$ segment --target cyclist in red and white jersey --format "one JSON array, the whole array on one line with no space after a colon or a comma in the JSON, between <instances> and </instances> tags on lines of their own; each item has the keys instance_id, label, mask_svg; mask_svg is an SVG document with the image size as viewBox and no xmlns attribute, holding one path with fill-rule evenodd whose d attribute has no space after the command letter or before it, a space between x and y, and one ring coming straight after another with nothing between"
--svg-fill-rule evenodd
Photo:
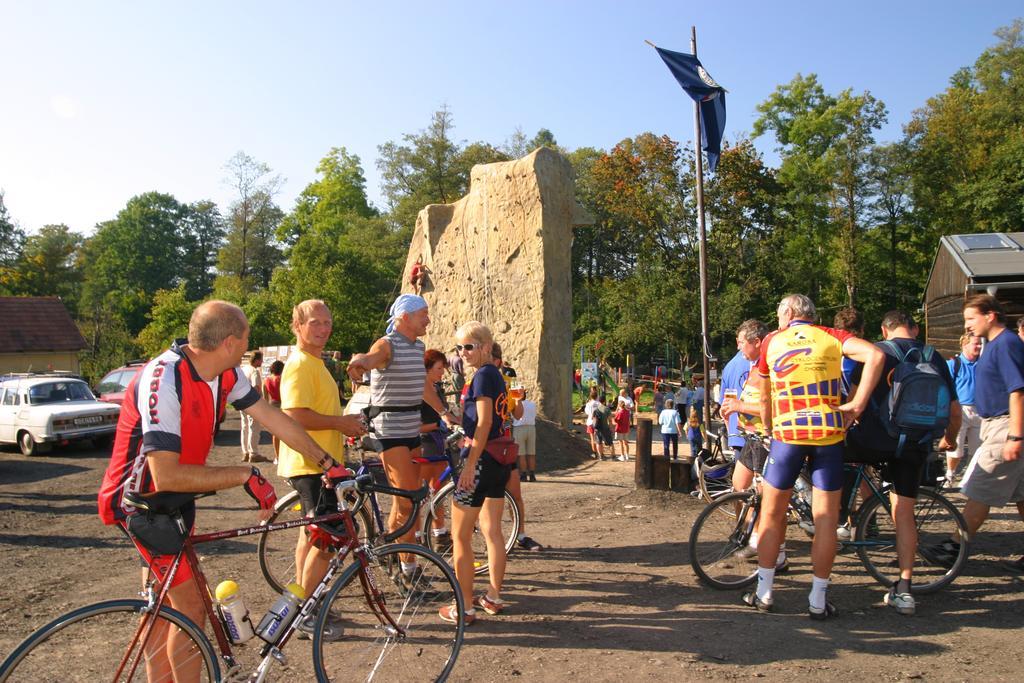
<instances>
[{"instance_id":1,"label":"cyclist in red and white jersey","mask_svg":"<svg viewBox=\"0 0 1024 683\"><path fill-rule=\"evenodd\" d=\"M299 424L265 401L246 380L238 364L248 347L249 325L242 309L225 301L209 301L197 307L190 318L188 340L182 339L139 371L127 388L117 428L113 452L99 494L99 515L105 524L117 524L127 532L128 519L136 511L124 498L125 492L137 493L144 497L159 492L206 492L241 486L259 503L261 520L268 517L277 499L273 487L256 468L248 465L212 466L206 464L217 427L228 402L258 420L270 431L326 471L342 467L306 434ZM147 659L148 680L169 680L172 671L175 680L190 680L192 676L167 655L179 650L175 639L188 636L153 632L151 652L164 653ZM187 564L180 565L168 592L169 604L203 627L204 609ZM154 554L133 536L133 541L158 582L165 578L175 556ZM190 529L194 521L195 507L192 503L181 513ZM166 647L161 647L161 639L167 639Z\"/></svg>"}]
</instances>

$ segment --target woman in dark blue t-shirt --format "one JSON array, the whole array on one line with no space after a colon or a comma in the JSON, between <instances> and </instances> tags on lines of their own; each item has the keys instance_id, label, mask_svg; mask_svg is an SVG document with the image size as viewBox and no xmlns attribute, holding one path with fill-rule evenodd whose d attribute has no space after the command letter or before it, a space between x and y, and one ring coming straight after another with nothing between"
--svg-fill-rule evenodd
<instances>
[{"instance_id":1,"label":"woman in dark blue t-shirt","mask_svg":"<svg viewBox=\"0 0 1024 683\"><path fill-rule=\"evenodd\" d=\"M485 450L488 442L503 435L503 426L512 412L503 378L492 362L491 350L493 339L490 329L476 321L464 324L456 333L456 347L465 365L476 370L463 392L463 411L462 424L467 436L462 452L463 468L459 479L452 509L453 565L466 605L471 607L464 614L465 625L475 622L477 606L493 616L501 612L504 604L500 596L506 562L501 524L503 512L505 487L513 464L501 465ZM486 592L477 597L473 597L474 564L472 536L478 520L486 542L490 581ZM458 618L454 604L440 609L440 617L446 621L456 622ZM514 412L521 414L521 407L516 405Z\"/></svg>"}]
</instances>

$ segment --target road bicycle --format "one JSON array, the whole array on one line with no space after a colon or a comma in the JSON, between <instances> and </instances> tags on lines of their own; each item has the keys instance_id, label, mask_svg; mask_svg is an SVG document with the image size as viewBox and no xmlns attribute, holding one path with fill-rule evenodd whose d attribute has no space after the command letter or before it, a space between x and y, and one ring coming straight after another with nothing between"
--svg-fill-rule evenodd
<instances>
[{"instance_id":1,"label":"road bicycle","mask_svg":"<svg viewBox=\"0 0 1024 683\"><path fill-rule=\"evenodd\" d=\"M167 633L177 671L190 669L187 681L265 681L277 662L286 665L284 649L304 620L313 615L312 664L317 680L445 681L455 665L464 638L463 618L452 625L438 616L438 609L454 602L457 614L463 615L463 599L452 569L432 551L420 545L400 544L373 546L360 542L347 499L360 509L367 494L379 493L422 501L428 494L427 488L405 491L378 486L367 476L336 483L340 495L337 512L186 537L161 589L151 580L139 599L107 600L68 612L28 636L0 666L0 682L86 680L143 681L170 680L170 676L147 675L147 667L157 668L163 648L154 647L153 634ZM201 568L195 546L219 540L281 531L316 523L340 549L329 563L325 576L300 606L298 614L273 642L265 642L258 634L243 645L232 645ZM190 567L214 641L203 628L166 603L167 588L183 564ZM131 504L155 514L172 514L202 494L159 494L150 498L132 498ZM417 568L411 575L400 570L399 555L415 557ZM333 641L323 635L328 621L344 630L341 638ZM353 562L343 569L343 561L351 555ZM283 681L294 677L284 671Z\"/></svg>"},{"instance_id":2,"label":"road bicycle","mask_svg":"<svg viewBox=\"0 0 1024 683\"><path fill-rule=\"evenodd\" d=\"M444 455L416 459L421 465L447 463L435 482L430 482L431 492L429 499L414 504L411 519L418 519L423 510L422 523L417 532L418 540L451 564L453 548L450 534L438 536L433 533L435 519L450 520L452 502L461 467L457 459L459 443L465 434L457 427L446 437ZM262 574L276 593L282 591L285 585L295 580L295 540L285 535L262 535L258 545L258 558ZM354 509L359 534L363 542L373 545L392 542L402 535L389 532L387 524L392 498L372 490L366 495L364 505ZM388 482L380 456L381 448L378 440L365 436L360 442L357 475L369 475L379 486L387 486ZM502 526L506 555L515 546L521 515L513 496L506 490ZM268 523L276 523L302 518L298 492L292 491L280 498ZM474 557L484 558L475 564L475 573L480 576L488 571L485 540L477 528L473 536Z\"/></svg>"},{"instance_id":3,"label":"road bicycle","mask_svg":"<svg viewBox=\"0 0 1024 683\"><path fill-rule=\"evenodd\" d=\"M738 589L751 585L756 579L756 565L736 554L748 546L760 514L760 475L756 475L753 488L719 496L698 515L691 529L688 551L692 569L705 584L717 589ZM912 592L924 594L937 591L951 583L961 572L967 557L968 535L966 523L954 504L932 488L922 487L919 491L914 511L918 535L918 547L913 573ZM852 537L848 540L838 539L840 550L854 550L872 578L888 588L900 577L896 551L896 531L889 498L890 485L880 483L868 473L867 466L847 464L843 470L853 478L844 509L853 511L859 490L864 483L871 492L852 516ZM794 490L787 518L812 535L814 528L809 496ZM948 539L961 539L957 553L953 558L933 550Z\"/></svg>"}]
</instances>

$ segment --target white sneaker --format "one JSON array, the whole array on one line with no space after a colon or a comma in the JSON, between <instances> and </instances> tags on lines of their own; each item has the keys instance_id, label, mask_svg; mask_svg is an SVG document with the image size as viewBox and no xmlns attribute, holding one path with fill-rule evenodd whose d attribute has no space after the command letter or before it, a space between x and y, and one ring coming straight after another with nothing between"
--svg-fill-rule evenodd
<instances>
[{"instance_id":1,"label":"white sneaker","mask_svg":"<svg viewBox=\"0 0 1024 683\"><path fill-rule=\"evenodd\" d=\"M850 540L852 535L851 530L849 526L844 524L837 527L837 536L839 540Z\"/></svg>"},{"instance_id":2,"label":"white sneaker","mask_svg":"<svg viewBox=\"0 0 1024 683\"><path fill-rule=\"evenodd\" d=\"M909 593L897 593L895 583L885 596L883 600L886 605L894 608L900 615L914 615L916 608L915 598Z\"/></svg>"}]
</instances>

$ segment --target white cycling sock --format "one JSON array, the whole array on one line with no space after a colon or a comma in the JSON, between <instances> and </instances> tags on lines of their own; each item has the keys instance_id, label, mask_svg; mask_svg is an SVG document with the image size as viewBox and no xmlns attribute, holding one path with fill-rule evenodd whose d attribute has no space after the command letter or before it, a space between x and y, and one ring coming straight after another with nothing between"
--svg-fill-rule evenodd
<instances>
[{"instance_id":1,"label":"white cycling sock","mask_svg":"<svg viewBox=\"0 0 1024 683\"><path fill-rule=\"evenodd\" d=\"M776 566L781 565L786 559L786 550L785 543L780 547L776 562Z\"/></svg>"},{"instance_id":2,"label":"white cycling sock","mask_svg":"<svg viewBox=\"0 0 1024 683\"><path fill-rule=\"evenodd\" d=\"M759 567L757 571L758 579L756 594L758 599L764 602L770 602L772 599L772 592L775 573L775 568L768 569Z\"/></svg>"},{"instance_id":3,"label":"white cycling sock","mask_svg":"<svg viewBox=\"0 0 1024 683\"><path fill-rule=\"evenodd\" d=\"M521 533L517 535L517 541L521 542L522 541L527 537L525 533Z\"/></svg>"},{"instance_id":4,"label":"white cycling sock","mask_svg":"<svg viewBox=\"0 0 1024 683\"><path fill-rule=\"evenodd\" d=\"M751 535L749 542L749 547L756 549L758 546L758 542L759 538L758 534L755 530Z\"/></svg>"},{"instance_id":5,"label":"white cycling sock","mask_svg":"<svg viewBox=\"0 0 1024 683\"><path fill-rule=\"evenodd\" d=\"M416 562L409 563L401 560L401 568L404 574L410 574L414 572L417 566Z\"/></svg>"},{"instance_id":6,"label":"white cycling sock","mask_svg":"<svg viewBox=\"0 0 1024 683\"><path fill-rule=\"evenodd\" d=\"M438 528L432 529L432 536L437 537L450 533L447 527Z\"/></svg>"},{"instance_id":7,"label":"white cycling sock","mask_svg":"<svg viewBox=\"0 0 1024 683\"><path fill-rule=\"evenodd\" d=\"M812 586L809 595L809 605L816 610L821 610L825 609L826 603L826 594L829 583L828 577L823 579L816 576L812 577Z\"/></svg>"}]
</instances>

